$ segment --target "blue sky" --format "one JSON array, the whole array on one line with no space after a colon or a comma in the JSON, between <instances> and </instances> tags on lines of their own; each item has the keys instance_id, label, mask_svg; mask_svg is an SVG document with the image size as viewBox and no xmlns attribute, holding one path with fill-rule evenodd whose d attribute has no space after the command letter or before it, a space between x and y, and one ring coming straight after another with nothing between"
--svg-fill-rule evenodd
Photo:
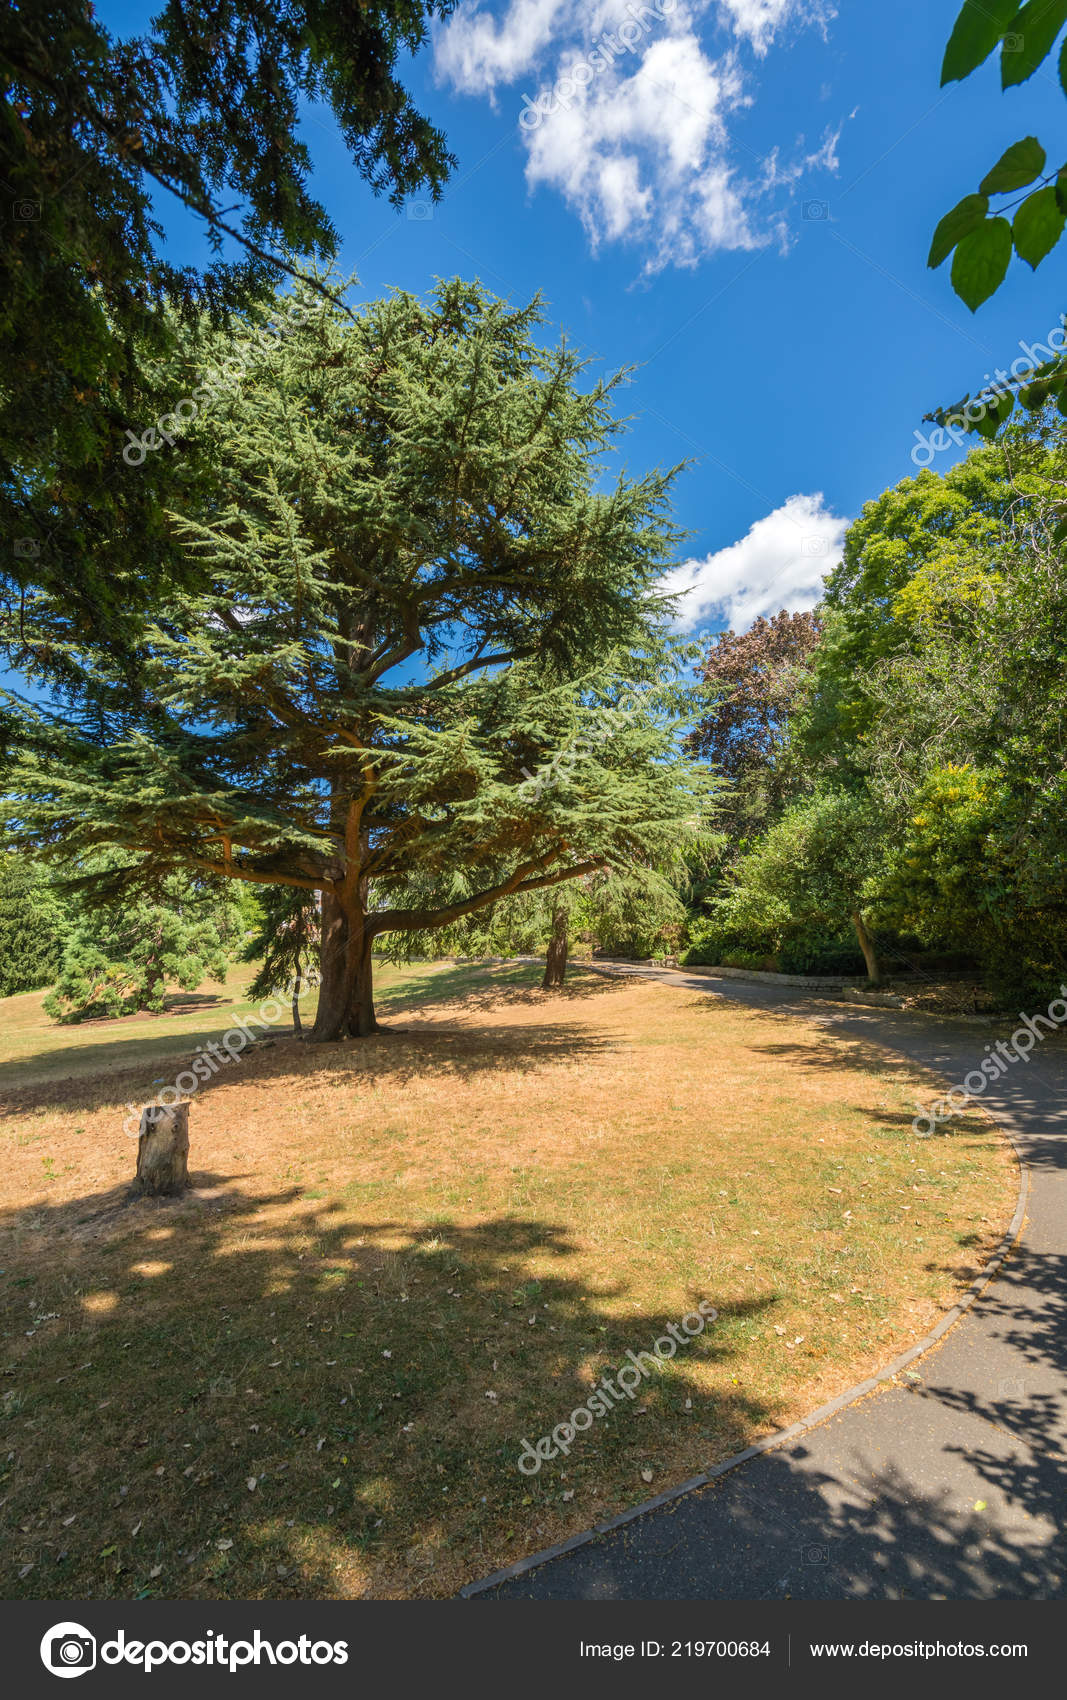
<instances>
[{"instance_id":1,"label":"blue sky","mask_svg":"<svg viewBox=\"0 0 1067 1700\"><path fill-rule=\"evenodd\" d=\"M850 517L884 488L916 470L910 457L927 408L955 399L1058 323L1063 306L1055 256L1035 275L1017 263L995 298L973 316L925 261L933 226L1016 138L1033 131L1052 143L1062 123L1063 97L1051 68L1002 96L995 58L965 83L938 89L940 60L960 0L836 0L592 0L465 0L406 75L422 107L445 131L460 164L438 207L418 200L399 214L369 193L350 166L328 112L308 112L304 130L316 164L316 186L343 238L340 260L368 298L396 286L422 293L437 275L473 275L514 301L544 293L551 337L564 331L603 368L638 365L625 399L634 423L621 451L631 470L691 458L677 486L676 515L690 535L672 582L687 586L690 630L747 625L756 614L812 605ZM158 203L174 253L195 260L207 255L194 221L165 200ZM97 11L120 34L143 28L144 8L112 1Z\"/></svg>"}]
</instances>

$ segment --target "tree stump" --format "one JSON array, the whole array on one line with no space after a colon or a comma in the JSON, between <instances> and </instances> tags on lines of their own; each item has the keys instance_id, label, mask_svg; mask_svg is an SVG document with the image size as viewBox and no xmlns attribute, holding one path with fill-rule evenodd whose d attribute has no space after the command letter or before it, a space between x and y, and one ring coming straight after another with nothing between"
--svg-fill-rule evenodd
<instances>
[{"instance_id":1,"label":"tree stump","mask_svg":"<svg viewBox=\"0 0 1067 1700\"><path fill-rule=\"evenodd\" d=\"M189 1186L187 1167L189 1144L189 1103L179 1103L169 1107L149 1106L143 1109L139 1137L136 1179L142 1192L152 1195L176 1195Z\"/></svg>"}]
</instances>

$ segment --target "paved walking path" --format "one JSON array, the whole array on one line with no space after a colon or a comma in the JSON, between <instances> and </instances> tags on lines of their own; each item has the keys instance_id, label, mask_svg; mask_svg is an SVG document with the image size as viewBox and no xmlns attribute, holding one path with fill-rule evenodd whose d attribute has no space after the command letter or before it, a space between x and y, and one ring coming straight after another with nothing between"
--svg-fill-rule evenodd
<instances>
[{"instance_id":1,"label":"paved walking path","mask_svg":"<svg viewBox=\"0 0 1067 1700\"><path fill-rule=\"evenodd\" d=\"M680 1599L1054 1597L1067 1589L1067 1053L1058 1038L1011 1067L982 1100L1014 1139L1031 1176L1024 1235L1006 1264L940 1345L916 1361L913 1390L897 1384L861 1398L804 1435L739 1465L714 1481L493 1587L476 1598ZM895 1050L955 1083L978 1064L986 1044L1011 1033L1011 1020L991 1028L798 997L796 990L629 965L626 970L757 1007L787 1012Z\"/></svg>"}]
</instances>

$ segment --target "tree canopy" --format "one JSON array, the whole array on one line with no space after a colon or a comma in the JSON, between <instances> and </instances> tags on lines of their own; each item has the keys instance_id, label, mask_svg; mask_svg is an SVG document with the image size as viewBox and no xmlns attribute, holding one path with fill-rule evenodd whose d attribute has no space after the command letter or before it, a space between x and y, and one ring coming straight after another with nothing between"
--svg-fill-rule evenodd
<instances>
[{"instance_id":1,"label":"tree canopy","mask_svg":"<svg viewBox=\"0 0 1067 1700\"><path fill-rule=\"evenodd\" d=\"M9 546L0 565L0 579L18 603L29 582L65 582L91 624L96 607L113 627L172 561L158 514L163 491L157 459L133 477L120 456L129 429L141 430L183 396L165 360L179 325L208 310L217 322L269 294L294 259L319 260L333 252L337 237L327 210L310 191L310 154L299 133L301 104L325 102L360 177L396 201L419 189L436 199L453 163L441 133L418 112L397 74L398 59L424 44L430 18L447 14L454 0L299 0L279 6L260 0L168 0L141 35L115 37L83 0L42 0L6 8L0 36L0 168L7 205L0 261L0 510ZM203 269L175 263L167 249L156 203L172 195L203 219L215 256ZM162 557L151 573L129 559L132 536Z\"/></svg>"}]
</instances>

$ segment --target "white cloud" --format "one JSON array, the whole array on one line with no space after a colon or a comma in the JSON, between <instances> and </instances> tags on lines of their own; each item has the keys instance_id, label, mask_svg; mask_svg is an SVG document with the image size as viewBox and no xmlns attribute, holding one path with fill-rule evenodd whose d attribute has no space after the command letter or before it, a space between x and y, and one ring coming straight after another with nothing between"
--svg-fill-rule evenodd
<instances>
[{"instance_id":1,"label":"white cloud","mask_svg":"<svg viewBox=\"0 0 1067 1700\"><path fill-rule=\"evenodd\" d=\"M821 492L793 495L776 510L754 523L744 538L700 560L690 559L671 570L660 583L661 590L681 594L677 624L686 633L724 620L736 630L746 630L759 615L768 616L781 610L800 611L813 607L822 595L824 577L839 563L848 521L831 513Z\"/></svg>"},{"instance_id":2,"label":"white cloud","mask_svg":"<svg viewBox=\"0 0 1067 1700\"><path fill-rule=\"evenodd\" d=\"M720 0L721 7L728 15L736 34L749 40L757 54L764 55L781 27L791 21L816 23L823 27L834 14L832 6L819 0Z\"/></svg>"},{"instance_id":3,"label":"white cloud","mask_svg":"<svg viewBox=\"0 0 1067 1700\"><path fill-rule=\"evenodd\" d=\"M566 84L561 85L564 100L546 120L528 131L528 182L555 187L580 216L594 248L603 240L643 238L652 249L651 265L692 263L702 252L715 247L744 248L756 245L743 199L721 154L726 140L725 116L740 98L740 83L731 64L709 62L694 35L684 34L652 40L629 77L602 75L580 98L568 101ZM673 121L664 122L668 106Z\"/></svg>"},{"instance_id":4,"label":"white cloud","mask_svg":"<svg viewBox=\"0 0 1067 1700\"><path fill-rule=\"evenodd\" d=\"M730 117L755 100L740 52L748 48L763 57L784 24L822 22L830 14L823 0L511 0L499 16L485 9L484 0L463 0L453 17L435 32L437 75L463 92L495 99L502 86L520 83L515 116L527 150L526 176L529 186L554 188L581 219L594 249L604 241L638 242L647 250L646 270L671 264L690 266L715 250L758 248L780 233L781 219L759 204L770 190L791 194L798 179L810 170L836 171L835 135L828 133L820 150L804 153L801 139L797 161L782 166L776 149L760 164L747 159L742 173L731 158Z\"/></svg>"},{"instance_id":5,"label":"white cloud","mask_svg":"<svg viewBox=\"0 0 1067 1700\"><path fill-rule=\"evenodd\" d=\"M513 0L499 23L476 4L462 4L448 25L436 35L435 66L440 76L467 94L493 93L500 83L510 83L533 67L558 31L567 29L572 0Z\"/></svg>"}]
</instances>

